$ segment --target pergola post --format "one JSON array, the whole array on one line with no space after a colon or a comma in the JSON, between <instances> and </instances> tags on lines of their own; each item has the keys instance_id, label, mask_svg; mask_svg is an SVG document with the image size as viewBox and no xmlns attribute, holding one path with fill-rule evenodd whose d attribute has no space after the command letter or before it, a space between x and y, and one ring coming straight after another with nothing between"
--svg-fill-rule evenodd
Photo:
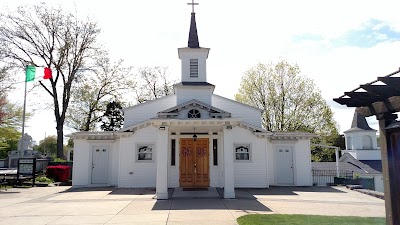
<instances>
[{"instance_id":1,"label":"pergola post","mask_svg":"<svg viewBox=\"0 0 400 225\"><path fill-rule=\"evenodd\" d=\"M394 171L394 158L389 156L393 155L393 149L390 149L391 144L390 137L386 131L386 127L396 119L397 115L393 114L383 115L379 120L379 129L381 150L382 168L384 187L385 208L386 212L386 225L395 225L399 224L399 220L398 205L400 200L399 198L399 194L396 190L396 180L394 178L396 171Z\"/></svg>"}]
</instances>

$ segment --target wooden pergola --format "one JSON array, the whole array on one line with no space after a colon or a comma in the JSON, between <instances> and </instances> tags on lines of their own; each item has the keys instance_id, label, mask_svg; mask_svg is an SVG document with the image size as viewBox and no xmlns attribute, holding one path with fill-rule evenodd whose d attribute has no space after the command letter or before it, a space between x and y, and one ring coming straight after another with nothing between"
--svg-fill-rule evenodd
<instances>
[{"instance_id":1,"label":"wooden pergola","mask_svg":"<svg viewBox=\"0 0 400 225\"><path fill-rule=\"evenodd\" d=\"M332 99L336 102L347 107L356 107L357 112L366 117L371 116L375 116L379 122L379 127L382 162L382 167L384 183L384 190L386 214L386 220L388 225L396 225L400 224L400 139L400 123L397 119L397 114L400 110L400 69L384 77L379 77L374 81L360 86L350 92L346 92L338 98Z\"/></svg>"}]
</instances>

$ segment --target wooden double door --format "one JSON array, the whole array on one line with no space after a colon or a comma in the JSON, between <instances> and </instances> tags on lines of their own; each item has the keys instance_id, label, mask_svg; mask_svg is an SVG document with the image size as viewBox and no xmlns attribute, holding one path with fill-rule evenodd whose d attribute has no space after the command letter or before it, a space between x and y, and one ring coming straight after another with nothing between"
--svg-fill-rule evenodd
<instances>
[{"instance_id":1,"label":"wooden double door","mask_svg":"<svg viewBox=\"0 0 400 225\"><path fill-rule=\"evenodd\" d=\"M190 138L181 138L180 141L180 187L209 187L209 139L205 138L201 138L194 140Z\"/></svg>"}]
</instances>

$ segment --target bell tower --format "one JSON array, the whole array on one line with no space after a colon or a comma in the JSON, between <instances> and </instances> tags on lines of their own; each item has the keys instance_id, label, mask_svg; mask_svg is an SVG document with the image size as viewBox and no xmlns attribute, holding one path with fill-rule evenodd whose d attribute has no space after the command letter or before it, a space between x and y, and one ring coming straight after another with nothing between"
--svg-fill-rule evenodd
<instances>
[{"instance_id":1,"label":"bell tower","mask_svg":"<svg viewBox=\"0 0 400 225\"><path fill-rule=\"evenodd\" d=\"M189 34L188 43L188 47L178 48L179 59L181 59L181 82L207 82L206 65L206 61L208 57L209 52L209 48L200 47L199 40L197 32L196 19L194 10L194 6L199 4L194 2L194 0L192 0L192 3L188 3L188 5L192 5L192 9Z\"/></svg>"},{"instance_id":2,"label":"bell tower","mask_svg":"<svg viewBox=\"0 0 400 225\"><path fill-rule=\"evenodd\" d=\"M188 43L187 47L178 48L178 54L181 61L181 82L174 85L174 90L177 97L177 104L180 104L190 100L195 99L211 105L211 97L215 88L214 85L207 83L207 79L206 62L210 49L206 48L200 47L196 23L196 19L194 10L194 6L199 4L192 1L192 3L187 4L192 6L190 26L189 32Z\"/></svg>"}]
</instances>

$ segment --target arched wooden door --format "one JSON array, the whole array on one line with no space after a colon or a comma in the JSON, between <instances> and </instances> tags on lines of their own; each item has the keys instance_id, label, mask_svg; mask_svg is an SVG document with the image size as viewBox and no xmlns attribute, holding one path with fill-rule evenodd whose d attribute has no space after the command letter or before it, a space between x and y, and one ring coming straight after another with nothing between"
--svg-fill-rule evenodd
<instances>
[{"instance_id":1,"label":"arched wooden door","mask_svg":"<svg viewBox=\"0 0 400 225\"><path fill-rule=\"evenodd\" d=\"M200 138L195 141L190 138L184 138L180 140L180 187L209 187L209 140L206 138Z\"/></svg>"}]
</instances>

